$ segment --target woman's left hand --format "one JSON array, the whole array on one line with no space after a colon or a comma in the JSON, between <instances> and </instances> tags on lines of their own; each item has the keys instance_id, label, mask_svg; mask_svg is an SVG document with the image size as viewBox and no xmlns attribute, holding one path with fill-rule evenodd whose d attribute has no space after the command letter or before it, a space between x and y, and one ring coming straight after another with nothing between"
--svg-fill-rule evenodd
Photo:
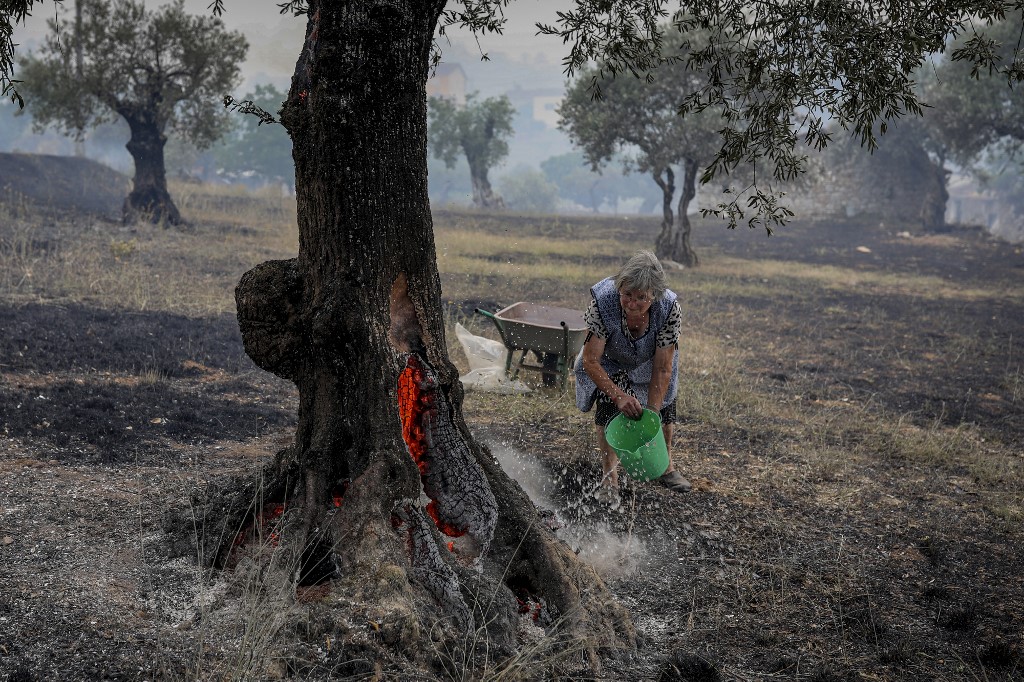
<instances>
[{"instance_id":1,"label":"woman's left hand","mask_svg":"<svg viewBox=\"0 0 1024 682\"><path fill-rule=\"evenodd\" d=\"M614 401L616 408L628 417L635 420L640 418L643 413L643 407L637 398L625 393L621 393Z\"/></svg>"}]
</instances>

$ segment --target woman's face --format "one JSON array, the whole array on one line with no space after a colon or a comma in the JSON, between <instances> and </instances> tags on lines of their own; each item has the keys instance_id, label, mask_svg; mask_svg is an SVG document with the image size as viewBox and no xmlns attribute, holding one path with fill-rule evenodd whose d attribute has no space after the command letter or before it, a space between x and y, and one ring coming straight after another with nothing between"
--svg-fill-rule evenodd
<instances>
[{"instance_id":1,"label":"woman's face","mask_svg":"<svg viewBox=\"0 0 1024 682\"><path fill-rule=\"evenodd\" d=\"M620 303L625 311L629 314L636 315L646 312L650 307L653 301L653 296L648 292L626 287L624 287L619 290Z\"/></svg>"}]
</instances>

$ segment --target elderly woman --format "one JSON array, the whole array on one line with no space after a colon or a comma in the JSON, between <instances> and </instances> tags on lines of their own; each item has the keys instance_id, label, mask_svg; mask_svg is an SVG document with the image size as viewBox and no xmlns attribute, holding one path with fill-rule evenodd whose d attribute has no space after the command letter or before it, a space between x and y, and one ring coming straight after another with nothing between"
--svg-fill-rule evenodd
<instances>
[{"instance_id":1,"label":"elderly woman","mask_svg":"<svg viewBox=\"0 0 1024 682\"><path fill-rule=\"evenodd\" d=\"M633 255L614 278L606 278L591 288L592 300L584 316L590 331L575 366L577 407L587 413L596 403L595 420L598 441L602 454L603 479L597 493L599 499L614 504L618 499L617 456L605 439L605 427L620 412L630 418L639 419L645 407L660 412L663 431L670 455L668 471L656 481L674 491L687 492L692 485L675 469L671 459L671 440L678 380L677 343L681 325L681 312L676 294L667 288L663 268L653 253L642 249Z\"/></svg>"}]
</instances>

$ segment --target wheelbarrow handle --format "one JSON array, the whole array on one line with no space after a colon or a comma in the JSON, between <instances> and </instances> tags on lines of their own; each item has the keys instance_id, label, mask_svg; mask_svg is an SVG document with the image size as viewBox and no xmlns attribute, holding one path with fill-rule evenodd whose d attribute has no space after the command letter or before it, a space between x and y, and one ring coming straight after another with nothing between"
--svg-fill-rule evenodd
<instances>
[{"instance_id":1,"label":"wheelbarrow handle","mask_svg":"<svg viewBox=\"0 0 1024 682\"><path fill-rule=\"evenodd\" d=\"M493 319L491 320L497 319L495 314L488 311L480 308L476 308L475 311L476 313L481 315Z\"/></svg>"}]
</instances>

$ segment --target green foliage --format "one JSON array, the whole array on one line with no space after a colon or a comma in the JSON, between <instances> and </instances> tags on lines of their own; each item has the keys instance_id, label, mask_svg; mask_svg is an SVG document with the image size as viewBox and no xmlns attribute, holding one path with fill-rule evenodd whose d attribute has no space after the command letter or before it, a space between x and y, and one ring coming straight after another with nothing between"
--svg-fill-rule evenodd
<instances>
[{"instance_id":1,"label":"green foliage","mask_svg":"<svg viewBox=\"0 0 1024 682\"><path fill-rule=\"evenodd\" d=\"M473 191L473 204L480 208L501 208L501 199L493 195L487 173L508 155L508 139L513 133L512 120L516 112L507 97L488 98L477 104L474 93L467 96L465 103L461 106L449 99L433 98L429 99L429 144L434 156L443 160L449 169L454 168L457 158L462 154L468 163Z\"/></svg>"},{"instance_id":2,"label":"green foliage","mask_svg":"<svg viewBox=\"0 0 1024 682\"><path fill-rule=\"evenodd\" d=\"M613 69L604 62L584 70L569 90L559 109L560 126L581 149L594 170L606 165L614 158L622 157L625 172L636 172L653 177L664 193L666 201L671 201L675 189L673 166L696 167L712 159L720 143L718 131L721 126L721 117L712 108L680 114L677 104L690 94L700 90L706 82L706 75L687 67L681 53L680 58L663 62L635 77L615 78L608 75ZM683 45L680 52L698 41L699 37L675 35L674 42ZM591 95L593 86L600 87L601 97L595 100ZM678 210L684 216L688 199L683 198ZM694 177L684 178L684 183L692 183ZM682 197L688 197L689 188L685 187Z\"/></svg>"},{"instance_id":3,"label":"green foliage","mask_svg":"<svg viewBox=\"0 0 1024 682\"><path fill-rule=\"evenodd\" d=\"M244 111L234 116L234 129L213 152L218 166L230 172L254 171L267 179L280 178L292 184L294 180L294 166L291 154L291 140L282 126L267 122L265 117L258 115L244 115ZM244 96L244 100L262 112L277 112L287 96L270 84L257 86Z\"/></svg>"},{"instance_id":4,"label":"green foliage","mask_svg":"<svg viewBox=\"0 0 1024 682\"><path fill-rule=\"evenodd\" d=\"M531 168L526 167L514 171L502 177L499 183L500 191L507 207L514 210L533 213L552 213L557 209L558 195L558 187L547 179L544 173Z\"/></svg>"},{"instance_id":5,"label":"green foliage","mask_svg":"<svg viewBox=\"0 0 1024 682\"><path fill-rule=\"evenodd\" d=\"M515 111L507 97L487 98L477 104L474 93L467 96L465 104L461 106L446 98L429 98L429 134L430 146L434 156L444 161L448 168L453 168L459 155L465 155L472 171L492 168L508 155L508 139L513 134L512 121Z\"/></svg>"},{"instance_id":6,"label":"green foliage","mask_svg":"<svg viewBox=\"0 0 1024 682\"><path fill-rule=\"evenodd\" d=\"M548 181L556 186L561 196L570 201L587 207L596 212L601 204L612 199L612 185L602 174L591 169L581 153L577 152L549 158L541 163L541 168Z\"/></svg>"},{"instance_id":7,"label":"green foliage","mask_svg":"<svg viewBox=\"0 0 1024 682\"><path fill-rule=\"evenodd\" d=\"M719 142L717 131L722 122L711 110L680 116L677 104L691 93L698 91L705 82L703 75L687 68L681 59L663 63L632 78L617 78L606 76L613 69L605 62L583 70L576 82L570 87L558 111L561 117L560 126L581 149L595 170L620 153L628 154L625 169L647 174L658 174L667 167L688 159L711 159ZM603 96L595 101L591 96L591 87L599 86Z\"/></svg>"},{"instance_id":8,"label":"green foliage","mask_svg":"<svg viewBox=\"0 0 1024 682\"><path fill-rule=\"evenodd\" d=\"M876 122L921 113L913 75L930 53L941 51L950 37L966 36L963 46L951 56L977 70L991 69L1012 83L1024 78L1021 59L995 64L990 43L981 38L976 28L1003 17L1012 8L1024 8L1024 0L887 0L857 3L792 0L752 3L741 0L694 0L684 3L671 19L681 33L699 32L709 37L705 44L673 55L674 44L656 21L664 16L663 3L657 0L610 3L603 0L578 0L572 12L559 12L558 24L540 26L541 32L563 38L571 47L565 70L571 76L584 72L592 96L601 97L610 76L632 73L643 77L664 61L682 60L690 67L707 75L705 83L681 102L682 112L722 108L721 142L701 180L705 182L760 157L768 160L775 180L791 180L806 168L803 146L820 149L832 138L824 123L832 119L872 150L877 142ZM751 208L771 211L777 204L757 190ZM743 216L733 211L723 211L733 226ZM598 71L588 69L591 62L602 64Z\"/></svg>"},{"instance_id":9,"label":"green foliage","mask_svg":"<svg viewBox=\"0 0 1024 682\"><path fill-rule=\"evenodd\" d=\"M169 129L198 148L206 148L227 129L228 116L221 106L223 94L235 85L249 45L240 34L226 31L220 18L186 15L182 0L177 0L154 11L147 10L143 3L132 0L83 0L82 30L77 32L74 22L50 20L50 31L39 53L21 60L22 88L29 97L34 123L40 129L53 124L68 134L81 137L83 130L120 118L152 120L161 133ZM79 73L73 57L80 48L83 58Z\"/></svg>"},{"instance_id":10,"label":"green foliage","mask_svg":"<svg viewBox=\"0 0 1024 682\"><path fill-rule=\"evenodd\" d=\"M669 19L684 32L699 30L709 37L706 44L685 54L685 63L709 76L703 86L680 103L687 112L723 107L720 143L704 175L704 181L730 172L757 157L767 158L775 179L788 180L806 170L804 147L822 148L834 134L824 123L833 120L872 150L883 127L877 123L921 112L914 74L932 54L941 52L950 40L959 39L949 58L968 65L968 73L1013 83L1024 80L1019 40L1001 43L1012 47L1013 59L1000 59L996 42L982 32L985 26L1024 8L1024 0L873 0L866 2L807 0L687 0L670 16L662 0L576 0L571 10L559 12L556 24L539 26L540 32L560 37L569 47L564 70L573 78L594 62L602 65L590 75L590 93L598 96L609 77L632 74L643 77L661 64L680 59L662 21ZM476 33L501 33L509 0L457 0L442 14L438 33L455 24ZM11 27L31 12L40 0L0 0L0 89L11 101L22 102L12 79L14 56ZM279 3L284 12L303 12L308 6L303 0ZM211 2L214 14L224 10L225 0ZM734 224L739 214L725 214ZM771 208L771 200L759 204Z\"/></svg>"},{"instance_id":11,"label":"green foliage","mask_svg":"<svg viewBox=\"0 0 1024 682\"><path fill-rule=\"evenodd\" d=\"M970 37L965 36L953 43L947 52L950 56L973 50L983 52L987 68L968 62L947 58L935 67L932 77L928 78L931 70L925 69L922 77L927 79L922 95L929 106L924 117L930 136L943 155L966 169L983 165L986 156L1013 156L1024 149L1024 87L1006 88L1005 71L1019 66L1019 44L1023 16L1018 12Z\"/></svg>"}]
</instances>

